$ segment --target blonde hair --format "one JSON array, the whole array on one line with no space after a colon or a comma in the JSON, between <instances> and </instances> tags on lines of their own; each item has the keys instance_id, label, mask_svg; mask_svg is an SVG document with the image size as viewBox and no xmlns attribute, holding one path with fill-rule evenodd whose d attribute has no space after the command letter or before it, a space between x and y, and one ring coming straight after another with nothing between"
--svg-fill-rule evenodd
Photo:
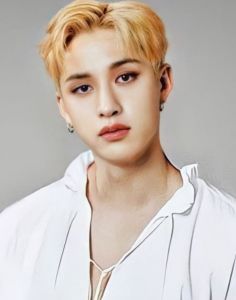
<instances>
[{"instance_id":1,"label":"blonde hair","mask_svg":"<svg viewBox=\"0 0 236 300\"><path fill-rule=\"evenodd\" d=\"M118 44L132 56L136 56L146 59L152 64L155 74L158 72L159 68L164 62L166 53L168 46L168 42L166 37L164 24L160 18L148 5L134 1L123 1L111 3L100 2L93 0L75 0L58 11L48 24L45 36L39 44L39 52L44 62L46 69L53 80L57 90L60 90L60 78L63 72L63 68L64 56L72 39L81 32L87 32L96 28L109 29L114 29L118 34L117 36L119 40Z\"/></svg>"}]
</instances>

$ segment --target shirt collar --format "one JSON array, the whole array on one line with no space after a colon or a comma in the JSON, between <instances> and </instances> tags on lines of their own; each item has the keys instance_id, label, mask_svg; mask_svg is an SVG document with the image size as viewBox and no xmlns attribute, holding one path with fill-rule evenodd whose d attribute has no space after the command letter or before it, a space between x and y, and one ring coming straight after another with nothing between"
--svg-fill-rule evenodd
<instances>
[{"instance_id":1,"label":"shirt collar","mask_svg":"<svg viewBox=\"0 0 236 300\"><path fill-rule=\"evenodd\" d=\"M90 149L79 154L69 165L66 170L63 178L62 179L67 188L71 189L71 190L76 192L81 190L82 189L84 190L87 179L87 170L89 165L94 161L94 157L92 152Z\"/></svg>"}]
</instances>

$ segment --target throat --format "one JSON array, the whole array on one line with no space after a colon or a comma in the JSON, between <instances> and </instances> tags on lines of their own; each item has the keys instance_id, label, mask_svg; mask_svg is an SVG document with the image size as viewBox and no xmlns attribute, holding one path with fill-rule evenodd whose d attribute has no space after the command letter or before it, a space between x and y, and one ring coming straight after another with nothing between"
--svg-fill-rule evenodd
<instances>
[{"instance_id":1,"label":"throat","mask_svg":"<svg viewBox=\"0 0 236 300\"><path fill-rule=\"evenodd\" d=\"M161 206L170 198L173 193L183 185L182 177L180 171L177 169L166 159L149 161L141 167L135 167L126 169L122 168L108 168L94 162L88 167L87 174L87 178L86 193L91 205L95 209L104 208L120 210L124 212L128 210L134 211L153 208L157 208L158 205Z\"/></svg>"}]
</instances>

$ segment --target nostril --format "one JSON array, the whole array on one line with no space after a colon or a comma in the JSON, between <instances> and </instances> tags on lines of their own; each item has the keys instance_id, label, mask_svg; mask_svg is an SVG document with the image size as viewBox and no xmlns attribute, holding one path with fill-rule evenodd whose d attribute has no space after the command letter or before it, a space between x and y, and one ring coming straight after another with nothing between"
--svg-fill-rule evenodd
<instances>
[{"instance_id":1,"label":"nostril","mask_svg":"<svg viewBox=\"0 0 236 300\"><path fill-rule=\"evenodd\" d=\"M114 111L112 114L112 116L117 114L118 112L119 111Z\"/></svg>"},{"instance_id":2,"label":"nostril","mask_svg":"<svg viewBox=\"0 0 236 300\"><path fill-rule=\"evenodd\" d=\"M117 110L115 112L114 110L111 114L110 112L104 113L100 113L99 116L101 117L106 115L107 116L113 116L119 113Z\"/></svg>"}]
</instances>

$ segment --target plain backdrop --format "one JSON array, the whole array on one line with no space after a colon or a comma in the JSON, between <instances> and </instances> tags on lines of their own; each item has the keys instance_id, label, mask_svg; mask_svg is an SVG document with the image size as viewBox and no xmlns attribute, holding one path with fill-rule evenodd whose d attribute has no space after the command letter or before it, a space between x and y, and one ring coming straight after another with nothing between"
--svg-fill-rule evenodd
<instances>
[{"instance_id":1,"label":"plain backdrop","mask_svg":"<svg viewBox=\"0 0 236 300\"><path fill-rule=\"evenodd\" d=\"M150 5L162 18L166 25L167 36L169 40L169 51L166 59L173 66L175 86L161 115L161 142L168 157L177 167L198 162L200 176L210 183L235 196L236 150L236 126L235 122L236 106L236 81L235 77L236 63L235 55L236 51L236 0L209 0L156 0L144 2ZM65 0L20 0L11 0L0 3L0 114L0 134L1 138L0 157L1 168L0 177L0 210L42 187L62 177L67 166L81 152L87 149L77 134L70 135L58 111L53 84L45 71L37 50L37 45L43 36L48 22L59 9L70 2Z\"/></svg>"}]
</instances>

